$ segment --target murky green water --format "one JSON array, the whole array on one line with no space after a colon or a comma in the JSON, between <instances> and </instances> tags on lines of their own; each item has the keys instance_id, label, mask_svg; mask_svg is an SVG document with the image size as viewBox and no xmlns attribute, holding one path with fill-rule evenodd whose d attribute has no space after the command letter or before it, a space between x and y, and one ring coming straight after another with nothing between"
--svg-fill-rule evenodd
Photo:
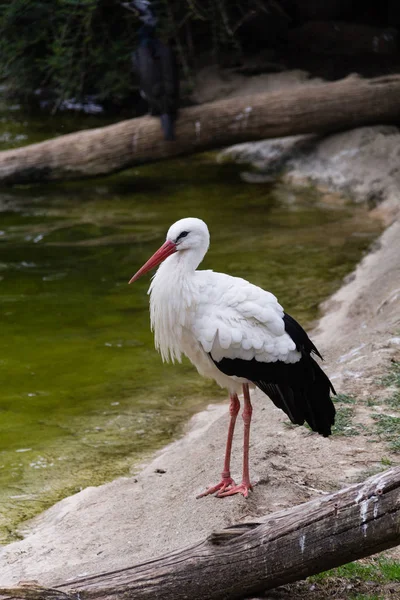
<instances>
[{"instance_id":1,"label":"murky green water","mask_svg":"<svg viewBox=\"0 0 400 600\"><path fill-rule=\"evenodd\" d=\"M185 216L202 217L210 226L212 246L202 266L243 276L275 293L288 311L307 324L316 316L318 303L339 286L342 277L351 270L379 229L363 209L323 202L322 196L313 190L288 188L281 185L249 185L240 180L237 167L216 164L214 156L205 156L142 167L105 179L80 183L35 187L25 186L0 192L0 542L12 540L16 524L66 495L129 472L141 456L170 441L190 415L212 399L226 395L211 382L203 380L188 363L176 366L163 365L154 348L149 326L147 288L150 280L146 277L129 287L126 281L163 241L170 223Z\"/></svg>"}]
</instances>

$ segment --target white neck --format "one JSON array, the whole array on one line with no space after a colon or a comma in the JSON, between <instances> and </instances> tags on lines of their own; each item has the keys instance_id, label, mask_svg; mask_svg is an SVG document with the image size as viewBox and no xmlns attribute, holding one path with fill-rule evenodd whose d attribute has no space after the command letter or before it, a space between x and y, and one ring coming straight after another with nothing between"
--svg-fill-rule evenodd
<instances>
[{"instance_id":1,"label":"white neck","mask_svg":"<svg viewBox=\"0 0 400 600\"><path fill-rule=\"evenodd\" d=\"M203 250L191 248L174 254L167 258L159 267L149 287L150 301L151 326L155 336L155 346L160 352L163 360L168 361L181 360L183 329L191 317L194 288L194 277L197 267L203 258L207 248Z\"/></svg>"},{"instance_id":2,"label":"white neck","mask_svg":"<svg viewBox=\"0 0 400 600\"><path fill-rule=\"evenodd\" d=\"M205 246L203 247L194 247L185 250L177 251L161 264L159 269L167 269L171 273L175 271L181 274L190 273L194 272L202 261L209 247Z\"/></svg>"}]
</instances>

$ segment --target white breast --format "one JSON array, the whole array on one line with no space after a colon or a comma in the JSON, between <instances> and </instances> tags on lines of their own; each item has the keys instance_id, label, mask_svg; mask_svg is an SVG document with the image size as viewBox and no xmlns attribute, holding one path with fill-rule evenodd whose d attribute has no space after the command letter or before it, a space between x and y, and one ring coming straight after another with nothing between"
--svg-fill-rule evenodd
<instances>
[{"instance_id":1,"label":"white breast","mask_svg":"<svg viewBox=\"0 0 400 600\"><path fill-rule=\"evenodd\" d=\"M301 356L289 335L285 332L282 308L272 294L242 279L210 271L197 271L190 273L181 273L177 267L171 270L167 259L159 268L150 287L150 306L152 329L154 330L156 347L161 353L163 360L181 361L182 353L186 355L202 375L213 379L221 386L235 391L248 380L225 375L218 370L210 356L217 362L224 358L239 359L247 361L254 359L261 362L274 362L278 360L290 363L298 361Z\"/></svg>"}]
</instances>

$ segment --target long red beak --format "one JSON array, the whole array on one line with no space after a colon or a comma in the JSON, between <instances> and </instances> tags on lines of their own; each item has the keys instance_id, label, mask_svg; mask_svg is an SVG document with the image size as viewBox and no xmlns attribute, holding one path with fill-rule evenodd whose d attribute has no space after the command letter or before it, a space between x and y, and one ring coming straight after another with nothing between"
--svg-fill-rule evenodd
<instances>
[{"instance_id":1,"label":"long red beak","mask_svg":"<svg viewBox=\"0 0 400 600\"><path fill-rule=\"evenodd\" d=\"M159 265L162 262L169 256L177 251L176 244L171 241L167 240L155 253L137 272L130 280L129 283L130 284L134 282L147 272Z\"/></svg>"}]
</instances>

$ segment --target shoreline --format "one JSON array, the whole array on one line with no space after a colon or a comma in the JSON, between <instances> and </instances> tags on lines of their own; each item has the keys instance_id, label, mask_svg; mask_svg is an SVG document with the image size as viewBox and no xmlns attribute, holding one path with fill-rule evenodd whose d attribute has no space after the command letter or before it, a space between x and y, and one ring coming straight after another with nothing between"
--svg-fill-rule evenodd
<instances>
[{"instance_id":1,"label":"shoreline","mask_svg":"<svg viewBox=\"0 0 400 600\"><path fill-rule=\"evenodd\" d=\"M323 314L311 337L326 359L324 365L338 392L357 399L352 420L359 429L356 435L337 435L327 439L312 433L304 427L291 427L286 416L261 393L254 394L250 464L252 480L257 483L248 501L238 496L222 499L211 497L196 500L196 495L218 479L224 452L228 413L228 404L212 405L192 418L185 435L157 453L136 476L120 478L98 487L90 487L59 502L25 525L23 540L12 543L0 549L0 585L11 586L22 580L37 580L41 585L53 586L84 576L126 567L200 541L212 531L236 523L254 519L348 485L372 470L384 469L382 461L385 456L394 465L399 463L399 455L392 454L383 440L371 443L371 435L361 427L372 427L371 412L367 400L376 398L375 411L383 410L379 402L386 392L377 380L388 371L391 360L400 359L400 222L393 217L400 204L394 193L391 179L388 195L375 210L383 212L387 222L392 221L378 241L336 293L323 304ZM235 434L232 461L233 476L240 479L241 461L242 423L240 418ZM357 137L357 130L346 133Z\"/></svg>"}]
</instances>

